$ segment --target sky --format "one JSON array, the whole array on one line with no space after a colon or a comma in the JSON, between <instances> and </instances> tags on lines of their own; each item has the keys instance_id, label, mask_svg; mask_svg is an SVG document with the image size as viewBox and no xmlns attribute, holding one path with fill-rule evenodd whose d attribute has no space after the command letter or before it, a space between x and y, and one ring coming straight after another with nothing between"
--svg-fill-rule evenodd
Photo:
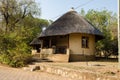
<instances>
[{"instance_id":1,"label":"sky","mask_svg":"<svg viewBox=\"0 0 120 80\"><path fill-rule=\"evenodd\" d=\"M118 8L117 10L118 6L118 0L36 0L37 3L41 9L41 18L49 20L53 20L53 21L55 20L70 10L72 7L76 8L78 8L74 10L77 11L79 13L81 11L82 7L85 11L86 12L91 9L97 10L101 10L106 9L115 13L118 13Z\"/></svg>"}]
</instances>

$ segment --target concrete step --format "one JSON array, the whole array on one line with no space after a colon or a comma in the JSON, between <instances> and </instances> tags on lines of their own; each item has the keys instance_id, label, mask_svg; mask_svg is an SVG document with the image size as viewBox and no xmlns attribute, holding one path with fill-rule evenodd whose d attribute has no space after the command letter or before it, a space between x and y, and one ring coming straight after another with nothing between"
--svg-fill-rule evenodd
<instances>
[{"instance_id":1,"label":"concrete step","mask_svg":"<svg viewBox=\"0 0 120 80\"><path fill-rule=\"evenodd\" d=\"M63 54L54 54L47 57L47 58L52 61L57 62L68 62L69 60L69 55Z\"/></svg>"}]
</instances>

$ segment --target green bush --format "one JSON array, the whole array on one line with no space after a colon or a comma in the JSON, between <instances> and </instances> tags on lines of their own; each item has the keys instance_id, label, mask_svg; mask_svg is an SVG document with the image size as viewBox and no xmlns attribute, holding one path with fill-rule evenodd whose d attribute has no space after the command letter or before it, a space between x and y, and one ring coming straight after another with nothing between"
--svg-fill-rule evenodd
<instances>
[{"instance_id":1,"label":"green bush","mask_svg":"<svg viewBox=\"0 0 120 80\"><path fill-rule=\"evenodd\" d=\"M0 54L0 63L5 64L9 64L10 62L10 57L6 54Z\"/></svg>"},{"instance_id":2,"label":"green bush","mask_svg":"<svg viewBox=\"0 0 120 80\"><path fill-rule=\"evenodd\" d=\"M10 65L8 66L15 67L21 67L25 66L32 61L32 56L29 54L13 54L15 55L11 54L13 55L4 54L0 54L0 63Z\"/></svg>"},{"instance_id":3,"label":"green bush","mask_svg":"<svg viewBox=\"0 0 120 80\"><path fill-rule=\"evenodd\" d=\"M30 51L31 49L29 45L28 46L29 41L28 43L28 39L27 37L23 37L23 35L18 35L19 33L12 32L8 34L4 34L0 36L0 45L1 43L0 50L0 63L8 65L14 67L22 67L26 65L30 62L31 62L32 58L31 53L30 55L31 51Z\"/></svg>"}]
</instances>

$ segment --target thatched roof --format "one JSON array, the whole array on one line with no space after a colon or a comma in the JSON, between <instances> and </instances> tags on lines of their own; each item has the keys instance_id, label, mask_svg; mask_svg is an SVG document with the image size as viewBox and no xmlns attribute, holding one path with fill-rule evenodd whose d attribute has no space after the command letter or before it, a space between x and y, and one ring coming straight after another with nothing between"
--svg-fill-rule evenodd
<instances>
[{"instance_id":1,"label":"thatched roof","mask_svg":"<svg viewBox=\"0 0 120 80\"><path fill-rule=\"evenodd\" d=\"M40 45L41 43L40 39L36 38L34 38L32 42L29 44L32 46L36 45Z\"/></svg>"},{"instance_id":2,"label":"thatched roof","mask_svg":"<svg viewBox=\"0 0 120 80\"><path fill-rule=\"evenodd\" d=\"M53 36L60 35L65 35L73 33L82 33L91 34L99 36L102 36L102 33L89 22L86 20L75 11L70 11L68 12L62 16L54 22L44 31L38 36L41 37Z\"/></svg>"}]
</instances>

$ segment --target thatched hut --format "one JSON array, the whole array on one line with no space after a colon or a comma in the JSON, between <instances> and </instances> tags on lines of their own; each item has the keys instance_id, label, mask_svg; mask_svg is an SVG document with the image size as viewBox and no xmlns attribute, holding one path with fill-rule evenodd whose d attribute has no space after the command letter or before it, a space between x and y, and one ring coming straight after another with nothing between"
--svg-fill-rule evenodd
<instances>
[{"instance_id":1,"label":"thatched hut","mask_svg":"<svg viewBox=\"0 0 120 80\"><path fill-rule=\"evenodd\" d=\"M89 22L81 16L75 11L70 11L66 13L54 22L39 35L38 37L41 41L41 53L52 55L53 56L48 58L50 59L60 61L76 61L89 60L93 60L95 57L95 42L100 39L102 38L102 33Z\"/></svg>"}]
</instances>

